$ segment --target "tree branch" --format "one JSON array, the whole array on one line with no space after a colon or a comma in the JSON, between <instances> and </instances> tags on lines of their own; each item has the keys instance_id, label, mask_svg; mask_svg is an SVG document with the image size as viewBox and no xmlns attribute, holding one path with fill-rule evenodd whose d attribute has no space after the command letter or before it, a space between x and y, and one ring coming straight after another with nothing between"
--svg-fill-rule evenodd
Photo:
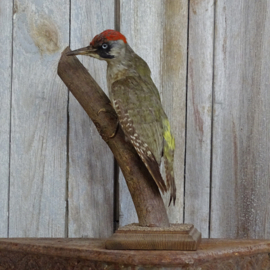
<instances>
[{"instance_id":1,"label":"tree branch","mask_svg":"<svg viewBox=\"0 0 270 270\"><path fill-rule=\"evenodd\" d=\"M70 50L68 46L63 52L58 65L58 74L92 120L100 134L112 151L121 169L125 178L136 209L139 221L139 225L144 226L151 226L164 227L169 226L168 218L164 204L159 191L152 177L130 142L125 141L125 136L120 126L117 131L115 136L112 138L109 137L115 132L117 125L117 116L114 110L110 104L110 101L106 95L91 76L86 69L75 56L65 56Z\"/></svg>"}]
</instances>

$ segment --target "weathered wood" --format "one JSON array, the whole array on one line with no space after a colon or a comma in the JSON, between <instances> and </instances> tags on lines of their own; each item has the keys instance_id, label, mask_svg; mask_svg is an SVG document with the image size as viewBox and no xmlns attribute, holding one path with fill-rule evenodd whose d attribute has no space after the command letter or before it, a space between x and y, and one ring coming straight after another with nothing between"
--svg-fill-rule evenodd
<instances>
[{"instance_id":1,"label":"weathered wood","mask_svg":"<svg viewBox=\"0 0 270 270\"><path fill-rule=\"evenodd\" d=\"M188 3L188 0L173 0L171 1L162 1L164 10L163 19L164 26L160 42L162 43L161 58L161 69L159 75L161 78L162 102L170 121L173 133L175 137L175 143L176 147L175 152L174 168L177 193L177 197L175 207L168 207L167 210L169 217L171 223L179 223L183 222L184 190L185 147L185 128L186 106L186 98L187 46ZM157 65L155 58L153 65ZM155 40L153 44L157 43L159 41ZM157 23L161 24L158 20Z\"/></svg>"},{"instance_id":2,"label":"weathered wood","mask_svg":"<svg viewBox=\"0 0 270 270\"><path fill-rule=\"evenodd\" d=\"M269 164L270 158L270 110L269 81L270 59L269 39L270 33L270 9L268 1L216 1L216 25L214 79L214 92L215 98L214 102L213 157L213 169L211 223L211 237L237 237L270 238L270 195L270 168Z\"/></svg>"},{"instance_id":3,"label":"weathered wood","mask_svg":"<svg viewBox=\"0 0 270 270\"><path fill-rule=\"evenodd\" d=\"M185 98L186 76L186 59L187 37L187 9L188 1L184 0L163 1L150 0L152 1L133 1L121 0L120 10L121 14L120 19L120 30L127 38L128 42L135 52L143 58L148 64L151 70L153 80L160 92L164 108L171 122L176 141L175 162L175 176L177 188L177 195L176 206L167 208L171 222L182 222L183 214L183 185L184 167L185 137L184 126L185 128ZM126 190L123 177L120 177L120 226L137 221L133 205ZM166 206L169 199L167 193L164 197Z\"/></svg>"},{"instance_id":4,"label":"weathered wood","mask_svg":"<svg viewBox=\"0 0 270 270\"><path fill-rule=\"evenodd\" d=\"M112 151L124 175L137 211L139 222L141 226L169 226L167 214L163 202L156 184L141 160L130 142L126 141L125 136L121 128L119 126L114 138L110 136L115 133L117 125L117 116L110 103L109 99L76 57L66 56L66 52L70 51L68 47L63 53L58 66L58 74L76 98L92 120L96 126L101 136L105 140Z\"/></svg>"},{"instance_id":5,"label":"weathered wood","mask_svg":"<svg viewBox=\"0 0 270 270\"><path fill-rule=\"evenodd\" d=\"M138 222L138 218L135 207L129 192L125 179L120 169L119 176L119 222L119 226L123 226L127 224L133 223L137 223Z\"/></svg>"},{"instance_id":6,"label":"weathered wood","mask_svg":"<svg viewBox=\"0 0 270 270\"><path fill-rule=\"evenodd\" d=\"M191 224L170 224L170 227L142 227L137 224L139 223L133 223L120 228L114 233L112 237L108 238L105 243L105 248L113 250L170 250L189 251L193 251L197 250L199 245L201 241L201 233Z\"/></svg>"},{"instance_id":7,"label":"weathered wood","mask_svg":"<svg viewBox=\"0 0 270 270\"><path fill-rule=\"evenodd\" d=\"M152 78L159 90L160 88L160 52L162 44L160 41L162 40L162 27L160 20L162 17L162 7L161 0L141 1L120 0L120 30L126 37L129 44L135 52L147 62L151 70ZM120 199L119 210L120 214L119 225L123 226L127 224L137 222L137 216L130 196L127 192L124 178L120 171L119 184L119 201Z\"/></svg>"},{"instance_id":8,"label":"weathered wood","mask_svg":"<svg viewBox=\"0 0 270 270\"><path fill-rule=\"evenodd\" d=\"M71 93L69 101L69 161L68 192L69 210L68 219L69 223L68 228L68 237L108 237L113 233L114 191L114 175L113 156L110 150L102 140L93 123ZM92 1L85 0L81 1L71 1L71 34L70 39L72 48L77 48L86 46L95 35L106 29L110 29L114 27L114 0L108 0L105 5L103 0ZM106 71L106 62L83 56L85 57L78 57L87 68L101 87L107 94ZM97 12L102 7L102 12Z\"/></svg>"},{"instance_id":9,"label":"weathered wood","mask_svg":"<svg viewBox=\"0 0 270 270\"><path fill-rule=\"evenodd\" d=\"M66 147L67 121L66 117L67 91L56 74L57 63L62 49L68 42L69 21L68 17L69 11L68 1L56 0L40 1L36 0L28 1L27 0L15 1L14 14L13 65L12 90L11 148L10 179L10 210L9 235L20 237L65 237L65 210L66 204L65 200L66 182Z\"/></svg>"},{"instance_id":10,"label":"weathered wood","mask_svg":"<svg viewBox=\"0 0 270 270\"><path fill-rule=\"evenodd\" d=\"M187 251L142 251L110 250L105 249L105 240L95 239L0 239L0 267L3 269L14 269L18 270L33 269L106 269L114 270L121 269L132 269L137 270L141 269L170 270L176 269L197 270L203 269L212 270L220 270L229 269L233 270L248 269L256 270L269 269L270 265L269 255L270 251L270 240L237 240L215 239L202 239L202 243L197 251L193 252Z\"/></svg>"},{"instance_id":11,"label":"weathered wood","mask_svg":"<svg viewBox=\"0 0 270 270\"><path fill-rule=\"evenodd\" d=\"M209 227L210 217L209 210L210 200L211 150L211 132L212 102L213 59L214 25L214 0L208 0L198 1L190 0L189 21L189 29L188 74L187 113L186 150L186 172L185 195L185 222L194 224L201 232L204 238L209 236Z\"/></svg>"},{"instance_id":12,"label":"weathered wood","mask_svg":"<svg viewBox=\"0 0 270 270\"><path fill-rule=\"evenodd\" d=\"M0 49L1 53L0 70L1 85L0 96L0 165L0 226L0 237L8 237L8 214L9 170L9 152L10 130L10 109L11 87L12 52L12 11L13 5L12 1L0 1L0 23L1 27L0 36Z\"/></svg>"}]
</instances>

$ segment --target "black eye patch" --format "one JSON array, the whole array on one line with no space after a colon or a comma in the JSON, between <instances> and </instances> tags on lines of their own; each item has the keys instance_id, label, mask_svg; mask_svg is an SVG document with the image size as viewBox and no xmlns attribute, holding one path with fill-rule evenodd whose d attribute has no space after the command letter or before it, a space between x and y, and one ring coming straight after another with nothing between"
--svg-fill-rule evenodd
<instances>
[{"instance_id":1,"label":"black eye patch","mask_svg":"<svg viewBox=\"0 0 270 270\"><path fill-rule=\"evenodd\" d=\"M97 51L100 57L110 59L114 58L114 56L112 55L110 55L111 46L107 43L104 43L98 47L98 51Z\"/></svg>"}]
</instances>

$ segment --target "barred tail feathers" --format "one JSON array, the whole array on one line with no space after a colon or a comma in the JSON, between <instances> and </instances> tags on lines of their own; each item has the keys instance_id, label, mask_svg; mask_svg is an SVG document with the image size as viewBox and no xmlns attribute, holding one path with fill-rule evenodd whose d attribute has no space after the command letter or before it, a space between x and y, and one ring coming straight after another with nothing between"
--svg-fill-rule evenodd
<instances>
[{"instance_id":1,"label":"barred tail feathers","mask_svg":"<svg viewBox=\"0 0 270 270\"><path fill-rule=\"evenodd\" d=\"M168 120L167 118L163 120L163 126L164 134L163 132L164 141L164 145L163 154L165 167L166 177L166 185L169 190L170 188L170 198L169 205L170 205L172 201L175 206L176 194L176 187L175 183L173 166L174 162L174 158L175 142L174 138L171 132L170 125Z\"/></svg>"}]
</instances>

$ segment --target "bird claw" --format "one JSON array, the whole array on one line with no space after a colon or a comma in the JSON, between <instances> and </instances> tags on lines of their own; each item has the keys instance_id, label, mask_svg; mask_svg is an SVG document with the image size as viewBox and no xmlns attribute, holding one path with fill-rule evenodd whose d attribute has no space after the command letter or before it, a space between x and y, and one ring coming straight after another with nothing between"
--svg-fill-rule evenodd
<instances>
[{"instance_id":1,"label":"bird claw","mask_svg":"<svg viewBox=\"0 0 270 270\"><path fill-rule=\"evenodd\" d=\"M97 115L98 115L102 112L106 112L106 109L105 108L101 108L98 112Z\"/></svg>"},{"instance_id":2,"label":"bird claw","mask_svg":"<svg viewBox=\"0 0 270 270\"><path fill-rule=\"evenodd\" d=\"M108 136L104 136L101 131L99 127L99 132L106 143L107 141L108 143L108 140L114 137L115 137L116 134L118 129L119 123L117 120L117 124L115 130L112 134ZM111 113L111 111L104 108L102 108L97 112L97 116L101 115L99 114L103 112L104 113ZM111 102L109 103L107 103L111 106L112 106Z\"/></svg>"},{"instance_id":3,"label":"bird claw","mask_svg":"<svg viewBox=\"0 0 270 270\"><path fill-rule=\"evenodd\" d=\"M114 131L111 135L104 135L108 132L104 132L104 130L100 125L98 122L94 121L94 123L99 133L104 141L107 142L114 137L115 137L116 134L118 130L119 122L117 121L116 127Z\"/></svg>"},{"instance_id":4,"label":"bird claw","mask_svg":"<svg viewBox=\"0 0 270 270\"><path fill-rule=\"evenodd\" d=\"M117 124L115 130L109 137L110 139L114 137L115 137L116 133L117 133L119 125L119 123L117 120Z\"/></svg>"},{"instance_id":5,"label":"bird claw","mask_svg":"<svg viewBox=\"0 0 270 270\"><path fill-rule=\"evenodd\" d=\"M101 112L107 113L106 112L110 113L111 112L105 109L106 108L101 108L97 113L98 116ZM108 105L111 105L109 106L113 107L111 102L109 102Z\"/></svg>"}]
</instances>

